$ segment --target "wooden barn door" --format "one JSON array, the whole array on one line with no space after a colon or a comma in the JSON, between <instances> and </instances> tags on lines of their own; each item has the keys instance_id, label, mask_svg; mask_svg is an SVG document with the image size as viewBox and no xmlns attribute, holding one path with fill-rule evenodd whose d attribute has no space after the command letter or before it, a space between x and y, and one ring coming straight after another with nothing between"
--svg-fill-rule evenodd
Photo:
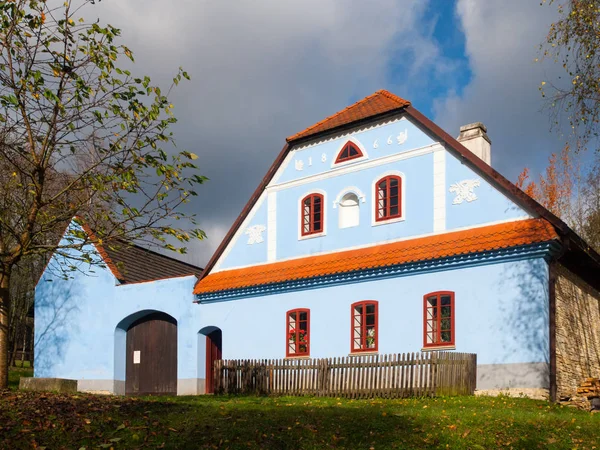
<instances>
[{"instance_id":1,"label":"wooden barn door","mask_svg":"<svg viewBox=\"0 0 600 450\"><path fill-rule=\"evenodd\" d=\"M206 393L214 393L214 372L213 367L215 361L222 358L222 334L221 330L215 330L206 336Z\"/></svg>"},{"instance_id":2,"label":"wooden barn door","mask_svg":"<svg viewBox=\"0 0 600 450\"><path fill-rule=\"evenodd\" d=\"M125 390L127 395L169 394L176 395L177 391L177 325L174 319L164 313L153 313L133 323L127 332L126 345L127 354L126 369L126 383Z\"/></svg>"}]
</instances>

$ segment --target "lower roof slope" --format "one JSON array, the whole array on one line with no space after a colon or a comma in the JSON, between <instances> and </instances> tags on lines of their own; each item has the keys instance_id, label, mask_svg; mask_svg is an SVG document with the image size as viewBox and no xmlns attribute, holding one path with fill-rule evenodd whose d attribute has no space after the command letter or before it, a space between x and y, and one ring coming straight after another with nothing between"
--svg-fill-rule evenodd
<instances>
[{"instance_id":1,"label":"lower roof slope","mask_svg":"<svg viewBox=\"0 0 600 450\"><path fill-rule=\"evenodd\" d=\"M121 242L116 245L103 245L101 250L98 249L107 264L115 276L122 284L135 283L170 278L201 274L202 270L201 268L139 246Z\"/></svg>"},{"instance_id":2,"label":"lower roof slope","mask_svg":"<svg viewBox=\"0 0 600 450\"><path fill-rule=\"evenodd\" d=\"M559 238L555 230L545 219L528 219L518 221L457 231L363 248L307 257L262 265L211 273L197 283L193 293L199 295L249 287L351 272L367 269L431 260L480 252L503 249L525 245L548 242Z\"/></svg>"}]
</instances>

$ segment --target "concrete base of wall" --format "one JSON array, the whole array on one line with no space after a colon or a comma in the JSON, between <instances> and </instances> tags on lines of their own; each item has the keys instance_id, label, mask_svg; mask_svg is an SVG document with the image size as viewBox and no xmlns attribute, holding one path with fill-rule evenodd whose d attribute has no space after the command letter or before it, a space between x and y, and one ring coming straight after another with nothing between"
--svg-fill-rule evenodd
<instances>
[{"instance_id":1,"label":"concrete base of wall","mask_svg":"<svg viewBox=\"0 0 600 450\"><path fill-rule=\"evenodd\" d=\"M125 395L125 381L123 380L114 380L114 384L113 393L119 395Z\"/></svg>"},{"instance_id":2,"label":"concrete base of wall","mask_svg":"<svg viewBox=\"0 0 600 450\"><path fill-rule=\"evenodd\" d=\"M514 397L518 398L523 397L540 400L549 400L549 389L535 388L513 388L509 389L503 389L481 390L476 390L475 393L476 396L491 396L496 397L500 395L505 395L510 397Z\"/></svg>"},{"instance_id":3,"label":"concrete base of wall","mask_svg":"<svg viewBox=\"0 0 600 450\"><path fill-rule=\"evenodd\" d=\"M477 391L493 390L532 389L549 389L549 363L518 363L516 364L501 364L477 365Z\"/></svg>"},{"instance_id":4,"label":"concrete base of wall","mask_svg":"<svg viewBox=\"0 0 600 450\"><path fill-rule=\"evenodd\" d=\"M105 394L125 395L125 381L121 380L94 380L87 379L83 380L69 380L75 382L77 391L96 394ZM205 379L200 379L193 378L189 379L178 379L177 384L177 395L201 395L205 393Z\"/></svg>"},{"instance_id":5,"label":"concrete base of wall","mask_svg":"<svg viewBox=\"0 0 600 450\"><path fill-rule=\"evenodd\" d=\"M81 392L91 393L96 394L114 394L115 386L115 380L93 380L85 379L83 380L78 380L77 385L77 390Z\"/></svg>"},{"instance_id":6,"label":"concrete base of wall","mask_svg":"<svg viewBox=\"0 0 600 450\"><path fill-rule=\"evenodd\" d=\"M73 393L77 392L77 380L64 379L58 378L45 378L24 377L20 378L19 389L23 390L38 391L55 391L61 393Z\"/></svg>"},{"instance_id":7,"label":"concrete base of wall","mask_svg":"<svg viewBox=\"0 0 600 450\"><path fill-rule=\"evenodd\" d=\"M205 390L200 391L199 388L200 386L199 379L195 378L189 379L178 379L177 384L177 395L194 395L203 394Z\"/></svg>"}]
</instances>

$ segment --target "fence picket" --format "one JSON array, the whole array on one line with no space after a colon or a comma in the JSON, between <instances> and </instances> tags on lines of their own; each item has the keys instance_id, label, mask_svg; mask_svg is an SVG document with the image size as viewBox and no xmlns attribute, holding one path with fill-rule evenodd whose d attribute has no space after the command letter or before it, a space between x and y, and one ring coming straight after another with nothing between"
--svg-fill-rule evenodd
<instances>
[{"instance_id":1,"label":"fence picket","mask_svg":"<svg viewBox=\"0 0 600 450\"><path fill-rule=\"evenodd\" d=\"M476 389L477 371L477 354L441 352L434 351L396 354L372 355L355 355L340 357L313 359L304 359L216 360L213 366L214 381L213 386L215 394L292 395L297 396L311 395L356 398L366 398L379 397L392 398L413 396L472 395Z\"/></svg>"}]
</instances>

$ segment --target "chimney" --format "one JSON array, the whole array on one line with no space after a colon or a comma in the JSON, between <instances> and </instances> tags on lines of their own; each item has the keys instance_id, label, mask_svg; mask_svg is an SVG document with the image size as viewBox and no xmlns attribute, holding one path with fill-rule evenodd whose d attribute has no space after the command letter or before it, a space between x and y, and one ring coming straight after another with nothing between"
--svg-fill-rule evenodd
<instances>
[{"instance_id":1,"label":"chimney","mask_svg":"<svg viewBox=\"0 0 600 450\"><path fill-rule=\"evenodd\" d=\"M460 134L457 140L469 150L489 165L491 165L491 141L487 134L487 128L480 122L477 122L466 125L460 127Z\"/></svg>"}]
</instances>

